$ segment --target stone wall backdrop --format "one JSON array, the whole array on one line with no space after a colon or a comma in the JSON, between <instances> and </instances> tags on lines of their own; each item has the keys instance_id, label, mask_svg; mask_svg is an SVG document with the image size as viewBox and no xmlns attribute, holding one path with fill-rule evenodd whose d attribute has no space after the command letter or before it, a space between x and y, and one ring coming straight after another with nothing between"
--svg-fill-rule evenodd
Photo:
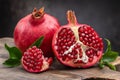
<instances>
[{"instance_id":1,"label":"stone wall backdrop","mask_svg":"<svg viewBox=\"0 0 120 80\"><path fill-rule=\"evenodd\" d=\"M120 15L120 4L119 0L0 0L0 37L13 37L13 34L14 28L18 21L23 17L32 12L32 11L34 7L39 8L43 6L45 7L45 11L50 14L54 16L58 19L61 24L62 25L67 23L66 18L66 11L69 9L75 10L77 18L79 23L85 23L91 25L99 34L102 38L107 38L111 41L113 49L120 52Z\"/></svg>"}]
</instances>

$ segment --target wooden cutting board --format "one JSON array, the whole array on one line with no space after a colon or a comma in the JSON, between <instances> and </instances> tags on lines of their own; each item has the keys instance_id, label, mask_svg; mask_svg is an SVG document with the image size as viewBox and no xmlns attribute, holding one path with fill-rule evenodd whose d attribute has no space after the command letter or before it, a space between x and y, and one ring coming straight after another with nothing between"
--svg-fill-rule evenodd
<instances>
[{"instance_id":1,"label":"wooden cutting board","mask_svg":"<svg viewBox=\"0 0 120 80\"><path fill-rule=\"evenodd\" d=\"M115 71L108 69L110 68L105 67L104 69L100 69L96 66L86 69L74 69L66 67L61 64L56 60L54 62L50 69L48 71L40 73L30 73L25 71L22 67L22 66L17 67L13 68L10 68L6 67L2 64L8 57L8 52L5 50L4 45L6 43L10 46L14 46L14 43L13 38L7 38L9 37L5 38L0 38L0 80L120 80L120 75L119 69L120 69L119 65L120 61L120 58L119 58L112 64L117 65L117 68L119 71Z\"/></svg>"}]
</instances>

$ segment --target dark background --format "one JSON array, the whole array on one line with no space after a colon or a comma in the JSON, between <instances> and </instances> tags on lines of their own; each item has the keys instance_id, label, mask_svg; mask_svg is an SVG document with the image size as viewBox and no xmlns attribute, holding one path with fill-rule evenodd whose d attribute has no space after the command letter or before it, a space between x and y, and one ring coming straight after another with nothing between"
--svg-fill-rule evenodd
<instances>
[{"instance_id":1,"label":"dark background","mask_svg":"<svg viewBox=\"0 0 120 80\"><path fill-rule=\"evenodd\" d=\"M13 34L14 28L18 21L23 17L32 12L32 11L34 7L39 8L43 6L45 7L46 14L47 13L48 13L56 17L59 21L61 25L65 24L67 23L66 18L66 11L69 9L75 10L77 18L79 23L85 23L91 25L98 33L102 38L107 38L111 41L113 50L116 50L120 52L120 15L120 4L119 0L0 0L0 37L13 37Z\"/></svg>"}]
</instances>

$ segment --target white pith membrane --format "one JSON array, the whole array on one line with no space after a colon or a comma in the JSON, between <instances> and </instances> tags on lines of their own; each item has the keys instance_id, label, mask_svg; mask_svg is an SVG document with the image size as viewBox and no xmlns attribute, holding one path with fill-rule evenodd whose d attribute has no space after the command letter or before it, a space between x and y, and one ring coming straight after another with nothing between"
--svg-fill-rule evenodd
<instances>
[{"instance_id":1,"label":"white pith membrane","mask_svg":"<svg viewBox=\"0 0 120 80\"><path fill-rule=\"evenodd\" d=\"M43 63L41 71L43 71L47 69L48 69L50 64L47 62L48 58L44 58L43 61Z\"/></svg>"},{"instance_id":2,"label":"white pith membrane","mask_svg":"<svg viewBox=\"0 0 120 80\"><path fill-rule=\"evenodd\" d=\"M81 41L80 43L78 30L79 27L71 27L72 30L74 34L77 41L76 43L71 46L70 47L68 50L63 53L63 55L65 55L69 53L70 52L72 52L72 50L76 44L80 44L81 46L82 51L83 53L81 59L79 55L79 50L77 50L78 54L77 55L77 59L73 62L78 62L76 61L81 60L85 63L89 62L88 61L88 57L85 52L88 48L88 46L84 45Z\"/></svg>"},{"instance_id":3,"label":"white pith membrane","mask_svg":"<svg viewBox=\"0 0 120 80\"><path fill-rule=\"evenodd\" d=\"M101 55L101 51L99 51L99 50L94 48L94 47L86 45L82 42L81 42L79 38L79 33L81 32L78 31L80 27L76 26L74 26L70 28L64 28L66 29L70 29L73 33L74 37L75 36L75 41L73 40L72 39L74 39L73 37L69 38L72 40L68 40L68 41L74 42L72 43L73 44L69 46L71 47L65 46L65 44L69 44L70 43L65 43L63 44L58 42L61 40L64 41L66 42L67 40L65 40L64 39L65 36L67 32L63 31L63 33L62 32L57 34L56 39L58 39L57 41L55 41L55 48L58 52L57 56L59 56L60 61L64 62L62 63L66 62L64 63L69 65L70 63L71 65L74 64L79 67L81 67L82 64L86 64L89 63L89 58L87 54L86 53L87 50L91 49L95 51L98 56L92 56L94 57L92 58L96 60L93 60L92 61L91 63L95 64L94 63L93 61L98 61L97 58L98 57L102 57L98 54L100 53ZM76 46L79 48L76 49L77 55L76 53L76 58L70 59L68 59L68 56L73 57L72 53L73 55L74 53L73 54L73 50ZM68 48L64 50L66 51L61 51L60 47L61 48L60 46L59 48L57 43L60 43L58 44L60 45L64 45L61 47L65 48L64 47ZM61 35L62 33L64 36L60 37L59 36L57 35ZM59 37L61 39L59 40L58 37ZM82 55L82 56L79 55L83 54ZM66 56L67 54L67 57L65 57ZM65 58L64 60L64 56Z\"/></svg>"}]
</instances>

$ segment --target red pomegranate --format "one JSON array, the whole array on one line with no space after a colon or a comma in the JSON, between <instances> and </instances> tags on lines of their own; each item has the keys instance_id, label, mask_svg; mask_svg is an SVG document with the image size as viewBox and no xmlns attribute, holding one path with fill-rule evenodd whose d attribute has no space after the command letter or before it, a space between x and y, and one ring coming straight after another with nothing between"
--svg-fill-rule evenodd
<instances>
[{"instance_id":1,"label":"red pomegranate","mask_svg":"<svg viewBox=\"0 0 120 80\"><path fill-rule=\"evenodd\" d=\"M51 47L52 43L52 39L55 32L59 27L59 24L56 18L50 15L45 13L44 10L43 6L40 10L34 9L32 13L33 14L30 14L21 19L17 24L14 30L14 41L17 47L23 52L37 39L42 36L44 36L44 38L43 43L42 43L40 48L41 48L45 56L49 57L53 56L52 48Z\"/></svg>"},{"instance_id":2,"label":"red pomegranate","mask_svg":"<svg viewBox=\"0 0 120 80\"><path fill-rule=\"evenodd\" d=\"M67 13L67 18L69 23L66 25L60 27L54 35L52 43L52 47L54 51L55 55L60 62L65 65L70 67L77 68L87 68L92 66L97 63L100 59L102 55L103 51L103 45L102 38L100 38L96 31L91 27L89 25L83 24L79 24L76 19L76 17L73 11L69 10Z\"/></svg>"}]
</instances>

